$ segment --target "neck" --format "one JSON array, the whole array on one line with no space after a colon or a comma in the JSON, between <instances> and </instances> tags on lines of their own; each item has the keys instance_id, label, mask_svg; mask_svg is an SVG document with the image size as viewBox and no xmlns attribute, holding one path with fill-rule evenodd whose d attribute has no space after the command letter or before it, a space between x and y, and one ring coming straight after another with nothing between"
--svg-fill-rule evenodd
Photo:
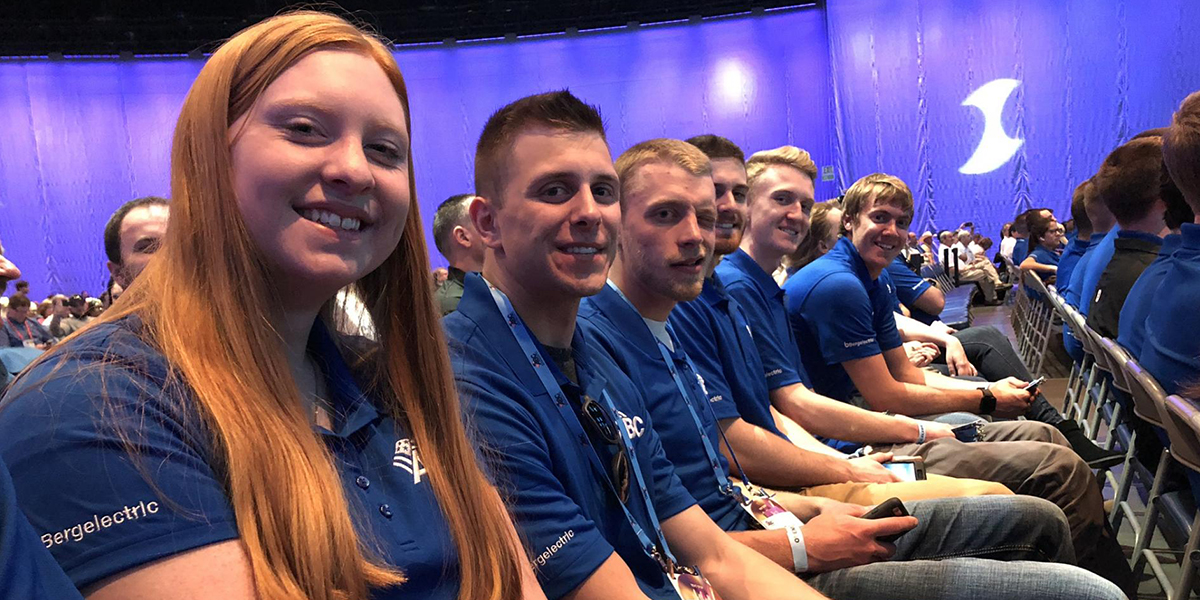
<instances>
[{"instance_id":1,"label":"neck","mask_svg":"<svg viewBox=\"0 0 1200 600\"><path fill-rule=\"evenodd\" d=\"M552 347L565 348L570 347L573 336L580 298L566 297L558 298L546 294L540 290L533 290L523 286L494 261L487 261L484 266L483 274L485 279L506 295L520 318L539 342Z\"/></svg>"},{"instance_id":2,"label":"neck","mask_svg":"<svg viewBox=\"0 0 1200 600\"><path fill-rule=\"evenodd\" d=\"M642 317L657 321L666 321L675 305L675 301L660 295L650 290L639 280L625 272L621 256L619 253L610 271L610 278Z\"/></svg>"},{"instance_id":3,"label":"neck","mask_svg":"<svg viewBox=\"0 0 1200 600\"><path fill-rule=\"evenodd\" d=\"M320 307L312 307L305 309L294 308L286 310L278 315L274 323L283 343L285 355L293 375L298 383L303 382L312 377L309 367L306 362L308 339L317 318Z\"/></svg>"},{"instance_id":4,"label":"neck","mask_svg":"<svg viewBox=\"0 0 1200 600\"><path fill-rule=\"evenodd\" d=\"M483 260L468 256L456 256L454 259L449 261L451 267L459 270L463 272L481 272L483 268Z\"/></svg>"},{"instance_id":5,"label":"neck","mask_svg":"<svg viewBox=\"0 0 1200 600\"><path fill-rule=\"evenodd\" d=\"M741 249L745 251L766 273L771 274L778 268L783 258L784 254L759 244L755 243L752 236L746 236L741 245Z\"/></svg>"},{"instance_id":6,"label":"neck","mask_svg":"<svg viewBox=\"0 0 1200 600\"><path fill-rule=\"evenodd\" d=\"M712 277L714 273L716 268L720 263L726 255L724 254L715 254L712 261L711 260L709 264L706 269L705 278L707 279Z\"/></svg>"},{"instance_id":7,"label":"neck","mask_svg":"<svg viewBox=\"0 0 1200 600\"><path fill-rule=\"evenodd\" d=\"M1165 225L1161 216L1153 213L1141 219L1121 224L1120 225L1122 231L1133 231L1161 236L1165 229Z\"/></svg>"}]
</instances>

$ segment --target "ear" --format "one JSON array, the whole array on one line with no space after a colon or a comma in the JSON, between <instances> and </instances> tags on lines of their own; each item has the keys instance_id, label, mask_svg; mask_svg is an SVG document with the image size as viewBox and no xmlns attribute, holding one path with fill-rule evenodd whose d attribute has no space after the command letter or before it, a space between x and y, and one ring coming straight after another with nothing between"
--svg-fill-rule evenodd
<instances>
[{"instance_id":1,"label":"ear","mask_svg":"<svg viewBox=\"0 0 1200 600\"><path fill-rule=\"evenodd\" d=\"M452 229L452 235L456 242L465 248L469 248L473 245L470 234L465 227L458 225Z\"/></svg>"},{"instance_id":2,"label":"ear","mask_svg":"<svg viewBox=\"0 0 1200 600\"><path fill-rule=\"evenodd\" d=\"M494 250L502 248L502 235L498 219L498 207L494 200L481 196L475 196L468 208L468 213L483 246Z\"/></svg>"},{"instance_id":3,"label":"ear","mask_svg":"<svg viewBox=\"0 0 1200 600\"><path fill-rule=\"evenodd\" d=\"M107 267L113 280L119 284L124 288L128 287L129 282L126 279L122 266L111 261L107 261Z\"/></svg>"}]
</instances>

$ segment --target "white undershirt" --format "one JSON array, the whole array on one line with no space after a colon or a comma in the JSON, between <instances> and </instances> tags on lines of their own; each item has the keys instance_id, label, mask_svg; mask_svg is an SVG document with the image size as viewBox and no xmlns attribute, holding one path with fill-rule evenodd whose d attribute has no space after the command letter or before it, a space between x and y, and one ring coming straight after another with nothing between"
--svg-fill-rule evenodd
<instances>
[{"instance_id":1,"label":"white undershirt","mask_svg":"<svg viewBox=\"0 0 1200 600\"><path fill-rule=\"evenodd\" d=\"M643 317L644 321L657 340L663 343L669 350L674 351L673 344L666 328L667 323L664 321L658 321Z\"/></svg>"}]
</instances>

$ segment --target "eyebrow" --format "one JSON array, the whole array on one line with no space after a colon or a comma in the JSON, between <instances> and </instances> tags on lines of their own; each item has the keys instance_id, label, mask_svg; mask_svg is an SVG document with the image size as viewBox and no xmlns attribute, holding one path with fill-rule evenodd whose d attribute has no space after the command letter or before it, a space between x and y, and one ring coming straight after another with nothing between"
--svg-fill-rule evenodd
<instances>
[{"instance_id":1,"label":"eyebrow","mask_svg":"<svg viewBox=\"0 0 1200 600\"><path fill-rule=\"evenodd\" d=\"M337 110L331 105L316 97L292 97L274 101L264 109L264 114L271 115L283 112L301 110L312 110L317 112L324 118L336 118ZM405 132L403 120L397 123L387 119L373 117L367 122L370 126L385 130L398 136L407 144L409 138Z\"/></svg>"}]
</instances>

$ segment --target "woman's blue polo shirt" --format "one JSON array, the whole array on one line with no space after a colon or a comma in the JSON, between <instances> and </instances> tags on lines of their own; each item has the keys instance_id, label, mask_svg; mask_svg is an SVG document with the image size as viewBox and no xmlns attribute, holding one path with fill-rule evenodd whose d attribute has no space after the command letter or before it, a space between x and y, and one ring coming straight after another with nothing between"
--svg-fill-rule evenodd
<instances>
[{"instance_id":1,"label":"woman's blue polo shirt","mask_svg":"<svg viewBox=\"0 0 1200 600\"><path fill-rule=\"evenodd\" d=\"M147 342L137 317L97 325L64 343L56 357L29 370L5 395L0 413L0 454L11 469L19 502L42 542L79 588L158 559L239 536L224 477L217 472L210 434L199 418L190 391L179 378L169 377L167 359ZM356 526L377 546L385 561L402 569L409 581L401 587L372 591L372 599L455 598L458 590L458 558L417 449L401 425L377 411L372 401L362 393L332 338L319 321L310 336L309 351L323 368L335 413L334 431L313 427L335 460ZM114 424L119 425L139 451L131 457ZM288 440L263 439L262 444L289 444Z\"/></svg>"}]
</instances>

